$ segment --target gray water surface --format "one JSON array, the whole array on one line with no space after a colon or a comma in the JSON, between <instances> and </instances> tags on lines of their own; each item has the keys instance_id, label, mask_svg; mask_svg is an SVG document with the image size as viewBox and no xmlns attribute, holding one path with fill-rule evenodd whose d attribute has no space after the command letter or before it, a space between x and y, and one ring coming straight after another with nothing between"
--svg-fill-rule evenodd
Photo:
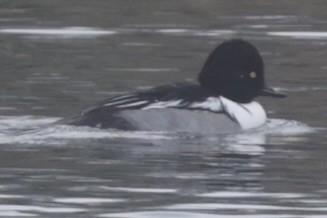
<instances>
[{"instance_id":1,"label":"gray water surface","mask_svg":"<svg viewBox=\"0 0 327 218\"><path fill-rule=\"evenodd\" d=\"M327 2L323 0L259 1L208 0L168 1L119 0L94 1L78 0L64 1L60 0L26 1L2 1L0 9L0 172L0 217L107 217L142 218L157 217L290 218L322 218L327 216L327 136L326 106L327 36ZM114 95L174 82L194 81L208 54L221 42L232 38L243 38L255 44L263 55L266 66L266 77L269 84L287 93L288 97L283 99L257 98L268 112L269 123L261 128L238 134L186 134L170 132L125 132L53 124L58 120L75 114L97 102Z\"/></svg>"}]
</instances>

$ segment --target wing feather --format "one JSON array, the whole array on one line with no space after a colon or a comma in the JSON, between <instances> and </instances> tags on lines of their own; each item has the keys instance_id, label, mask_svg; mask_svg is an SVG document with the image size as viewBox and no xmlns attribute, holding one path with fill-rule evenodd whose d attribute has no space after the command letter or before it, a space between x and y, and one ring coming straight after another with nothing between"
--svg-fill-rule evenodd
<instances>
[{"instance_id":1,"label":"wing feather","mask_svg":"<svg viewBox=\"0 0 327 218\"><path fill-rule=\"evenodd\" d=\"M193 110L204 110L214 112L221 112L221 104L219 98L210 96L209 94L196 86L184 85L178 85L170 85L157 87L146 91L129 94L122 95L110 98L98 105L90 109L86 112L92 111L100 108L108 110L113 110L140 109L144 110L158 108L171 108Z\"/></svg>"}]
</instances>

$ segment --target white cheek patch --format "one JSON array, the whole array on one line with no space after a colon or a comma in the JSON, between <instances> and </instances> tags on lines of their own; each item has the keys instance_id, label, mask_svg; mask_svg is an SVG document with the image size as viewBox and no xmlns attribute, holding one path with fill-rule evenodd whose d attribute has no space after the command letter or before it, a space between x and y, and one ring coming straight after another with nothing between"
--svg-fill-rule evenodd
<instances>
[{"instance_id":1,"label":"white cheek patch","mask_svg":"<svg viewBox=\"0 0 327 218\"><path fill-rule=\"evenodd\" d=\"M258 127L262 125L266 122L267 117L265 111L259 103L255 102L253 102L245 104L240 104L232 101L220 95L220 99L224 110L233 120L237 121L243 130L246 130Z\"/></svg>"}]
</instances>

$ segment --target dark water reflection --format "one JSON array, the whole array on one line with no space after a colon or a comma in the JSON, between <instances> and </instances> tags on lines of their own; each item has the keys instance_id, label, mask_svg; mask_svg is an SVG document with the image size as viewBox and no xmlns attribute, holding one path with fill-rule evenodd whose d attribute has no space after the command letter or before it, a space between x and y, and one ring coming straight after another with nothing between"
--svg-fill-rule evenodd
<instances>
[{"instance_id":1,"label":"dark water reflection","mask_svg":"<svg viewBox=\"0 0 327 218\"><path fill-rule=\"evenodd\" d=\"M0 216L5 217L141 217L251 217L301 217L318 218L327 216L326 131L326 48L327 44L326 15L327 4L324 0L302 1L239 1L112 1L6 1L0 4L0 61L1 65L0 124ZM244 134L203 136L172 133L127 132L107 131L63 126L49 125L60 118L69 116L100 100L114 94L144 89L151 86L179 81L193 81L210 51L223 40L240 37L249 40L258 46L265 59L268 80L270 84L288 93L288 98L281 100L257 99L263 104L272 120L270 126Z\"/></svg>"}]
</instances>

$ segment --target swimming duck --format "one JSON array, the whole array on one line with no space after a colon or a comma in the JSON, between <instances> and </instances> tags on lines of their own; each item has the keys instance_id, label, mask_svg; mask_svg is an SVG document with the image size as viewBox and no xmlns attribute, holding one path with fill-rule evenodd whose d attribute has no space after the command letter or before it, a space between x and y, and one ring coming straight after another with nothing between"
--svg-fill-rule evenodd
<instances>
[{"instance_id":1,"label":"swimming duck","mask_svg":"<svg viewBox=\"0 0 327 218\"><path fill-rule=\"evenodd\" d=\"M241 39L233 39L222 43L210 54L198 76L198 84L180 83L156 87L148 90L120 95L112 97L79 114L64 121L65 124L101 128L111 128L123 130L167 131L201 133L227 133L242 130L246 130L259 127L265 123L267 119L265 111L261 105L253 100L260 95L276 97L285 97L285 95L267 86L264 79L264 66L263 59L253 44Z\"/></svg>"}]
</instances>

